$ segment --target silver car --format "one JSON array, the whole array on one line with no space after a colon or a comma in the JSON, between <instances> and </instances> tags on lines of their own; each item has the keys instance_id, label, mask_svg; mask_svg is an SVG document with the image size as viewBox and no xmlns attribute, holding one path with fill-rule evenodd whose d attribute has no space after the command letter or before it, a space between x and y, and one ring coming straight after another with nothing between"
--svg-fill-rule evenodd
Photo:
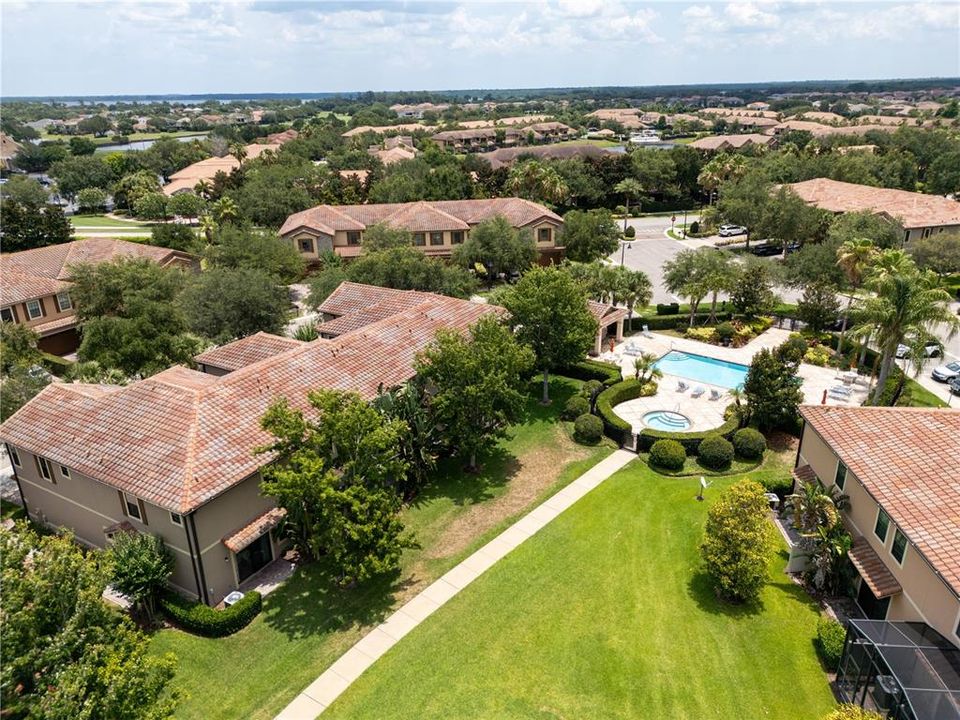
<instances>
[{"instance_id":1,"label":"silver car","mask_svg":"<svg viewBox=\"0 0 960 720\"><path fill-rule=\"evenodd\" d=\"M933 379L942 382L947 382L956 377L960 376L960 361L953 361L937 367L931 373Z\"/></svg>"},{"instance_id":2,"label":"silver car","mask_svg":"<svg viewBox=\"0 0 960 720\"><path fill-rule=\"evenodd\" d=\"M746 234L748 230L744 227L730 224L725 224L720 226L718 233L719 237L728 237Z\"/></svg>"}]
</instances>

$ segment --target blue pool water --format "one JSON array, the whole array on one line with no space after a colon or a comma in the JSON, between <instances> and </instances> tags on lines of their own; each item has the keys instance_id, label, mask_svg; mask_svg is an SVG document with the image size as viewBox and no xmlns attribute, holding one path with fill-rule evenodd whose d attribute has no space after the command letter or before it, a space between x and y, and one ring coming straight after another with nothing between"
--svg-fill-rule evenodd
<instances>
[{"instance_id":1,"label":"blue pool water","mask_svg":"<svg viewBox=\"0 0 960 720\"><path fill-rule=\"evenodd\" d=\"M664 373L695 381L729 389L741 386L744 382L748 370L748 366L694 354L673 350L660 358L654 365Z\"/></svg>"},{"instance_id":2,"label":"blue pool water","mask_svg":"<svg viewBox=\"0 0 960 720\"><path fill-rule=\"evenodd\" d=\"M679 432L688 429L691 424L689 419L685 416L679 413L668 411L655 411L647 413L643 416L642 421L646 427L657 430Z\"/></svg>"}]
</instances>

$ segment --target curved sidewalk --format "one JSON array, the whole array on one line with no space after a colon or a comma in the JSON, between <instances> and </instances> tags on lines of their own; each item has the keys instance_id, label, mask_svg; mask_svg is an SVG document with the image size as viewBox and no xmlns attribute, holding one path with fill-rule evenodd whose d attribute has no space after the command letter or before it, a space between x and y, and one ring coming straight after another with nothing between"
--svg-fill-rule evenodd
<instances>
[{"instance_id":1,"label":"curved sidewalk","mask_svg":"<svg viewBox=\"0 0 960 720\"><path fill-rule=\"evenodd\" d=\"M303 691L277 716L274 720L314 720L368 668L403 637L512 550L637 456L627 450L617 450L577 479L559 491L459 564L397 610L385 621L368 633Z\"/></svg>"}]
</instances>

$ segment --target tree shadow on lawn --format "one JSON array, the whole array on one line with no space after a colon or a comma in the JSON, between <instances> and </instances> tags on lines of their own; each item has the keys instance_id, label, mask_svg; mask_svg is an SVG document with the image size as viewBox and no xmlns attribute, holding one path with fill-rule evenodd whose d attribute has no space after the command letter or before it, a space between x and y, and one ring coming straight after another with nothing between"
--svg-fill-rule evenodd
<instances>
[{"instance_id":1,"label":"tree shadow on lawn","mask_svg":"<svg viewBox=\"0 0 960 720\"><path fill-rule=\"evenodd\" d=\"M302 565L290 579L264 599L262 615L265 623L293 639L338 631L354 626L369 626L380 622L386 618L394 603L394 597L414 580L409 577L402 577L399 570L354 586L340 587L336 582L327 562L322 559Z\"/></svg>"},{"instance_id":2,"label":"tree shadow on lawn","mask_svg":"<svg viewBox=\"0 0 960 720\"><path fill-rule=\"evenodd\" d=\"M720 599L709 576L703 570L697 570L688 582L688 593L700 609L713 615L721 615L733 618L746 618L761 615L765 608L761 599L750 603L736 604Z\"/></svg>"}]
</instances>

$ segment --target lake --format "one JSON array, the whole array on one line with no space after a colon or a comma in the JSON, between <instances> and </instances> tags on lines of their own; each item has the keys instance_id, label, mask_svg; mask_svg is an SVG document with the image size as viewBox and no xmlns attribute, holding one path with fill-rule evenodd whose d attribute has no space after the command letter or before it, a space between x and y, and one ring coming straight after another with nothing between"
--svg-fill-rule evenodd
<instances>
[{"instance_id":1,"label":"lake","mask_svg":"<svg viewBox=\"0 0 960 720\"><path fill-rule=\"evenodd\" d=\"M110 144L98 146L95 152L96 154L112 152L125 152L135 150L144 150L153 145L157 141L154 139L138 140L123 144ZM198 135L182 136L174 138L180 142L190 142L194 140L207 138L207 134L196 134Z\"/></svg>"}]
</instances>

